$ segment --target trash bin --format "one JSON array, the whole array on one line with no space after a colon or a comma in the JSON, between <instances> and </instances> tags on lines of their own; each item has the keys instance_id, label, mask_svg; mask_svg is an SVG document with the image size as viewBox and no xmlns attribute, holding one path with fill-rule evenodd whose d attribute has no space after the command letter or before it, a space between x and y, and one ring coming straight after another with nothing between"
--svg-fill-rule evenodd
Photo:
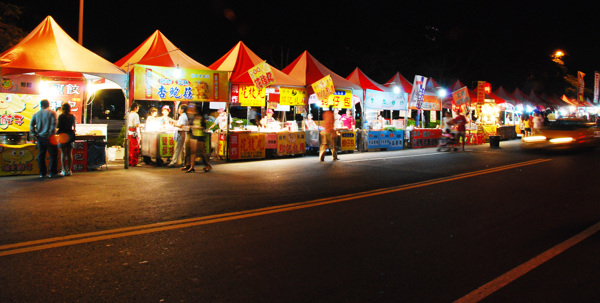
<instances>
[{"instance_id":1,"label":"trash bin","mask_svg":"<svg viewBox=\"0 0 600 303\"><path fill-rule=\"evenodd\" d=\"M489 136L489 141L491 149L492 148L499 148L500 138L500 136L494 135L493 136Z\"/></svg>"}]
</instances>

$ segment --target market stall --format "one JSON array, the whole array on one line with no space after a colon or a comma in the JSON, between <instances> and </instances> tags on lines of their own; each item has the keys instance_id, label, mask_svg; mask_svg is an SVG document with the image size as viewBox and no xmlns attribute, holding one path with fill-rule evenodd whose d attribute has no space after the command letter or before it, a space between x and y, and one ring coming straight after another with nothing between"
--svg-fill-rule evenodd
<instances>
[{"instance_id":1,"label":"market stall","mask_svg":"<svg viewBox=\"0 0 600 303\"><path fill-rule=\"evenodd\" d=\"M314 117L317 126L321 123L320 119L324 110L328 110L331 105L334 109L334 126L337 134L336 139L336 149L341 152L353 152L356 148L356 127L358 126L355 121L356 111L355 105L361 102L362 98L362 89L359 85L340 76L329 69L312 56L308 51L304 51L292 63L282 70L285 73L298 80L306 87L308 96L308 107L303 116L304 120L302 125L313 124L313 119L308 117ZM317 97L313 84L324 79L329 76L333 94L321 99ZM306 144L307 148L315 150L319 148L320 142L319 130L313 127L305 132Z\"/></svg>"},{"instance_id":2,"label":"market stall","mask_svg":"<svg viewBox=\"0 0 600 303\"><path fill-rule=\"evenodd\" d=\"M18 154L29 155L32 151L32 143L33 138L29 137L29 125L32 115L39 110L39 102L43 99L49 100L51 109L56 110L64 103L68 102L79 126L76 129L76 136L90 135L81 127L85 108L84 102L93 89L94 83L100 80L111 82L116 87L125 87L127 74L116 66L83 47L73 40L58 25L49 15L45 20L20 42L0 55L0 72L2 79L2 86L0 86L0 109L2 113L0 128L0 134L14 139L6 141L9 145L2 148ZM38 174L37 164L25 170L17 170L21 174ZM15 170L9 164L7 170L12 174ZM25 144L10 144L13 142L20 142ZM34 152L33 159L38 156ZM13 165L15 160L11 160Z\"/></svg>"},{"instance_id":3,"label":"market stall","mask_svg":"<svg viewBox=\"0 0 600 303\"><path fill-rule=\"evenodd\" d=\"M209 68L228 72L230 82L229 101L225 104L221 104L230 122L223 125L218 132L213 133L212 141L216 143L217 156L231 160L260 159L270 156L280 156L301 155L306 152L304 131L295 118L297 114L304 113L307 102L306 92L302 83L266 63L240 41L231 50L218 60L209 66Z\"/></svg>"},{"instance_id":4,"label":"market stall","mask_svg":"<svg viewBox=\"0 0 600 303\"><path fill-rule=\"evenodd\" d=\"M425 113L429 113L432 120L435 118L435 111L442 111L442 100L437 94L437 89L433 84L432 79L423 76L415 75L415 77L408 107L411 110L416 111L415 126L413 127L407 127L407 131L409 134L411 148L420 148L433 147L438 145L438 142L441 137L441 129L428 127L429 125L424 122ZM427 84L429 80L431 80L431 84Z\"/></svg>"},{"instance_id":5,"label":"market stall","mask_svg":"<svg viewBox=\"0 0 600 303\"><path fill-rule=\"evenodd\" d=\"M177 47L158 30L157 30L141 44L115 64L128 72L130 76L128 103L136 101L143 107L148 108L154 107L161 115L154 118L141 119L144 123L139 133L141 138L140 154L144 158L144 162L148 164L155 160L157 165L164 165L164 160L172 157L175 144L173 137L176 115L179 104L189 104L195 102L226 102L228 93L228 84L227 73L222 71L214 71L191 58Z\"/></svg>"},{"instance_id":6,"label":"market stall","mask_svg":"<svg viewBox=\"0 0 600 303\"><path fill-rule=\"evenodd\" d=\"M402 149L404 145L403 143L405 119L407 110L406 94L399 82L392 81L393 87L387 87L377 83L364 74L358 67L346 78L362 88L364 93L362 106L363 110L362 114L361 125L362 130L359 134L366 140L366 144L361 144L361 150L376 150L374 149L397 150ZM395 110L399 114L397 119L393 119ZM398 72L397 77L403 77ZM387 114L388 119L383 117Z\"/></svg>"}]
</instances>

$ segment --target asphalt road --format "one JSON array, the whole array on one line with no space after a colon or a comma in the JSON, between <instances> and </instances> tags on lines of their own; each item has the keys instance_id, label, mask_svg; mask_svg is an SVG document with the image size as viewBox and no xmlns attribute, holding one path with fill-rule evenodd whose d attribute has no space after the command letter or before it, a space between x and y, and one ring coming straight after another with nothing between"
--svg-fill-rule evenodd
<instances>
[{"instance_id":1,"label":"asphalt road","mask_svg":"<svg viewBox=\"0 0 600 303\"><path fill-rule=\"evenodd\" d=\"M598 175L600 150L571 153L523 153L518 147L518 141L502 142L500 150L474 145L464 152L439 153L432 149L342 154L339 162L319 162L315 156L285 159L217 164L211 173L186 174L176 169L146 166L123 169L121 164L111 165L108 170L76 174L70 177L41 180L30 175L0 179L0 302L455 302L596 302L600 300L598 270L600 266Z\"/></svg>"}]
</instances>

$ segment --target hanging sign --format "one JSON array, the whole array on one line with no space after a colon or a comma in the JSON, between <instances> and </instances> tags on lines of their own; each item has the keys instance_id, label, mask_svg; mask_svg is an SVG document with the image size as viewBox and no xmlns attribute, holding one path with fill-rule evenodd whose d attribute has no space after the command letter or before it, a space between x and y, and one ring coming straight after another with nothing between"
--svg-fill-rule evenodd
<instances>
[{"instance_id":1,"label":"hanging sign","mask_svg":"<svg viewBox=\"0 0 600 303\"><path fill-rule=\"evenodd\" d=\"M30 122L32 117L39 109L39 101L42 99L37 95L15 94L8 94L0 93L0 132L4 131L11 132L29 132L30 128Z\"/></svg>"},{"instance_id":2,"label":"hanging sign","mask_svg":"<svg viewBox=\"0 0 600 303\"><path fill-rule=\"evenodd\" d=\"M402 110L406 109L406 101L403 96L403 94L396 94L389 92L384 92L367 89L366 91L365 108L387 110Z\"/></svg>"},{"instance_id":3,"label":"hanging sign","mask_svg":"<svg viewBox=\"0 0 600 303\"><path fill-rule=\"evenodd\" d=\"M599 91L600 77L600 73L596 71L595 72L595 77L594 94L594 98L593 100L594 104L598 104L599 100Z\"/></svg>"},{"instance_id":4,"label":"hanging sign","mask_svg":"<svg viewBox=\"0 0 600 303\"><path fill-rule=\"evenodd\" d=\"M327 98L331 95L335 93L335 87L334 87L332 79L330 75L328 75L312 84L311 85L318 99L322 101L322 102L327 101Z\"/></svg>"},{"instance_id":5,"label":"hanging sign","mask_svg":"<svg viewBox=\"0 0 600 303\"><path fill-rule=\"evenodd\" d=\"M213 101L218 101L225 102L228 97L228 89L227 72L223 71L203 70L167 67L144 65L135 65L134 70L134 99L141 100L180 101L192 101L196 102Z\"/></svg>"},{"instance_id":6,"label":"hanging sign","mask_svg":"<svg viewBox=\"0 0 600 303\"><path fill-rule=\"evenodd\" d=\"M578 97L578 101L579 103L583 103L584 101L584 86L585 88L584 79L585 73L578 71L578 89L577 93Z\"/></svg>"},{"instance_id":7,"label":"hanging sign","mask_svg":"<svg viewBox=\"0 0 600 303\"><path fill-rule=\"evenodd\" d=\"M477 92L477 103L482 104L485 102L486 86L486 82L484 81L478 81Z\"/></svg>"},{"instance_id":8,"label":"hanging sign","mask_svg":"<svg viewBox=\"0 0 600 303\"><path fill-rule=\"evenodd\" d=\"M459 106L470 103L470 99L467 86L460 89L452 93L452 94L454 105Z\"/></svg>"},{"instance_id":9,"label":"hanging sign","mask_svg":"<svg viewBox=\"0 0 600 303\"><path fill-rule=\"evenodd\" d=\"M303 88L290 88L280 87L280 104L283 105L299 106L307 104L307 99L306 90Z\"/></svg>"},{"instance_id":10,"label":"hanging sign","mask_svg":"<svg viewBox=\"0 0 600 303\"><path fill-rule=\"evenodd\" d=\"M324 100L320 100L320 107L326 108L332 106L335 108L341 108L352 109L352 102L353 98L352 91L343 89L341 90L335 90L335 92L327 97L328 98Z\"/></svg>"},{"instance_id":11,"label":"hanging sign","mask_svg":"<svg viewBox=\"0 0 600 303\"><path fill-rule=\"evenodd\" d=\"M243 106L260 107L265 106L265 100L266 88L258 89L254 86L250 85L239 85L238 96L240 105Z\"/></svg>"},{"instance_id":12,"label":"hanging sign","mask_svg":"<svg viewBox=\"0 0 600 303\"><path fill-rule=\"evenodd\" d=\"M247 70L253 82L255 87L259 90L270 85L275 82L274 77L269 65L264 61Z\"/></svg>"}]
</instances>

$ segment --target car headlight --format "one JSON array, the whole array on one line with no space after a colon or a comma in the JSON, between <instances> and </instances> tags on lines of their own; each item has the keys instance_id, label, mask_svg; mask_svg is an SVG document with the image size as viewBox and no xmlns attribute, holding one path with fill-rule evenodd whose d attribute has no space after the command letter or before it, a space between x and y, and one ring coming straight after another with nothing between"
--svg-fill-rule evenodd
<instances>
[{"instance_id":1,"label":"car headlight","mask_svg":"<svg viewBox=\"0 0 600 303\"><path fill-rule=\"evenodd\" d=\"M529 137L524 137L523 140L524 142L531 143L541 142L546 141L547 138L544 136L531 136Z\"/></svg>"},{"instance_id":2,"label":"car headlight","mask_svg":"<svg viewBox=\"0 0 600 303\"><path fill-rule=\"evenodd\" d=\"M550 143L556 144L569 143L574 141L574 139L570 137L566 137L562 138L555 138L550 140L549 139Z\"/></svg>"}]
</instances>

